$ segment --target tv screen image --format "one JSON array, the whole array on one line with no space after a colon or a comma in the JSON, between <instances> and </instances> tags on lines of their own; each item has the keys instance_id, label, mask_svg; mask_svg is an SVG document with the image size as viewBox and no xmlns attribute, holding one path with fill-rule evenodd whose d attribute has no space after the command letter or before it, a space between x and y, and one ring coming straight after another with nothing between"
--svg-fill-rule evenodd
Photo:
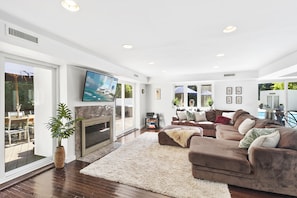
<instances>
[{"instance_id":1,"label":"tv screen image","mask_svg":"<svg viewBox=\"0 0 297 198\"><path fill-rule=\"evenodd\" d=\"M115 97L116 88L118 79L111 76L105 75L107 74L98 73L90 71L87 71L86 74L84 88L82 100L85 101L92 101L109 102L113 102Z\"/></svg>"}]
</instances>

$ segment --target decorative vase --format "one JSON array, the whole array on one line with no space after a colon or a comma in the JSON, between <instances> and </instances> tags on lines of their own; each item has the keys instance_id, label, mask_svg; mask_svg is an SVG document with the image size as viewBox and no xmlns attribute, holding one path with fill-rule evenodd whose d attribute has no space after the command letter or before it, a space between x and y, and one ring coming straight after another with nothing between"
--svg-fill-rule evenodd
<instances>
[{"instance_id":1,"label":"decorative vase","mask_svg":"<svg viewBox=\"0 0 297 198\"><path fill-rule=\"evenodd\" d=\"M65 151L63 146L59 146L61 147L56 147L56 149L54 159L54 163L56 168L59 169L64 168L65 156Z\"/></svg>"}]
</instances>

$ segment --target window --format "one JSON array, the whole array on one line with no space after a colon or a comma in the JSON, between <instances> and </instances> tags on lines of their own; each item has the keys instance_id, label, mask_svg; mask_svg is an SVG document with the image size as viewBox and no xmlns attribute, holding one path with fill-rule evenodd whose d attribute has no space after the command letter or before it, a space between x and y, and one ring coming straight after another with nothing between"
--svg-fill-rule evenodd
<instances>
[{"instance_id":1,"label":"window","mask_svg":"<svg viewBox=\"0 0 297 198\"><path fill-rule=\"evenodd\" d=\"M175 85L174 88L174 102L177 103L176 106L181 107L191 107L206 108L213 105L209 102L212 101L212 85L210 84L190 84L188 85Z\"/></svg>"}]
</instances>

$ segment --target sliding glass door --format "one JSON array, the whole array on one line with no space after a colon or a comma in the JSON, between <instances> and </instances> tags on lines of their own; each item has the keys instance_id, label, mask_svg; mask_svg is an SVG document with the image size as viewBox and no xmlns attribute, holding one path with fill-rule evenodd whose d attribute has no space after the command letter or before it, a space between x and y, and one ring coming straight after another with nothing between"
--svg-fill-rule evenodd
<instances>
[{"instance_id":1,"label":"sliding glass door","mask_svg":"<svg viewBox=\"0 0 297 198\"><path fill-rule=\"evenodd\" d=\"M134 106L134 85L129 83L121 83L119 82L117 86L116 97L116 136L118 136L126 132L135 128Z\"/></svg>"},{"instance_id":2,"label":"sliding glass door","mask_svg":"<svg viewBox=\"0 0 297 198\"><path fill-rule=\"evenodd\" d=\"M5 155L0 157L4 159L4 172L7 172L8 176L11 171L15 175L16 172L24 172L25 169L30 169L30 165L36 163L42 166L42 162L37 161L44 161L45 164L51 161L53 150L53 142L49 132L44 125L53 114L53 110L56 103L56 75L57 69L53 66L42 65L34 62L29 62L22 60L6 58L4 62L4 92L4 126L2 135L4 147L1 149Z\"/></svg>"}]
</instances>

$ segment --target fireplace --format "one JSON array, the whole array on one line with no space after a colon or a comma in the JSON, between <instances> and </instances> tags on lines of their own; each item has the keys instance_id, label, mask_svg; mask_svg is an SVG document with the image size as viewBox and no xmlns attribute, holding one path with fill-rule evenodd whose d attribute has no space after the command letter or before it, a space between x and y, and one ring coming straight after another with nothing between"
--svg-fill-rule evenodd
<instances>
[{"instance_id":1,"label":"fireplace","mask_svg":"<svg viewBox=\"0 0 297 198\"><path fill-rule=\"evenodd\" d=\"M101 116L103 117L98 117L87 119L82 121L82 134L81 139L82 147L81 145L82 151L82 156L84 156L112 142L112 117L110 116Z\"/></svg>"},{"instance_id":2,"label":"fireplace","mask_svg":"<svg viewBox=\"0 0 297 198\"><path fill-rule=\"evenodd\" d=\"M75 154L77 159L78 159L90 152L91 152L108 144L113 142L113 120L114 116L113 111L113 106L107 105L103 106L79 106L75 107L75 117L78 118L83 118L82 122L81 123L77 125L75 135ZM98 128L96 129L96 125L95 128L96 130L101 130L101 133L104 133L99 135L101 139L99 139L103 141L96 145L98 146L93 145L95 141L95 140L87 144L87 150L86 147L86 142L82 140L82 136L83 128L93 125L95 125L99 124ZM104 135L108 134L109 132L110 137L109 140L104 140L106 139ZM100 128L103 124L106 129ZM84 144L84 148L82 148L83 143ZM84 127L82 127L82 126L84 122ZM84 149L84 155L82 152ZM107 132L107 131L109 127L109 131ZM97 135L92 134L95 136Z\"/></svg>"}]
</instances>

